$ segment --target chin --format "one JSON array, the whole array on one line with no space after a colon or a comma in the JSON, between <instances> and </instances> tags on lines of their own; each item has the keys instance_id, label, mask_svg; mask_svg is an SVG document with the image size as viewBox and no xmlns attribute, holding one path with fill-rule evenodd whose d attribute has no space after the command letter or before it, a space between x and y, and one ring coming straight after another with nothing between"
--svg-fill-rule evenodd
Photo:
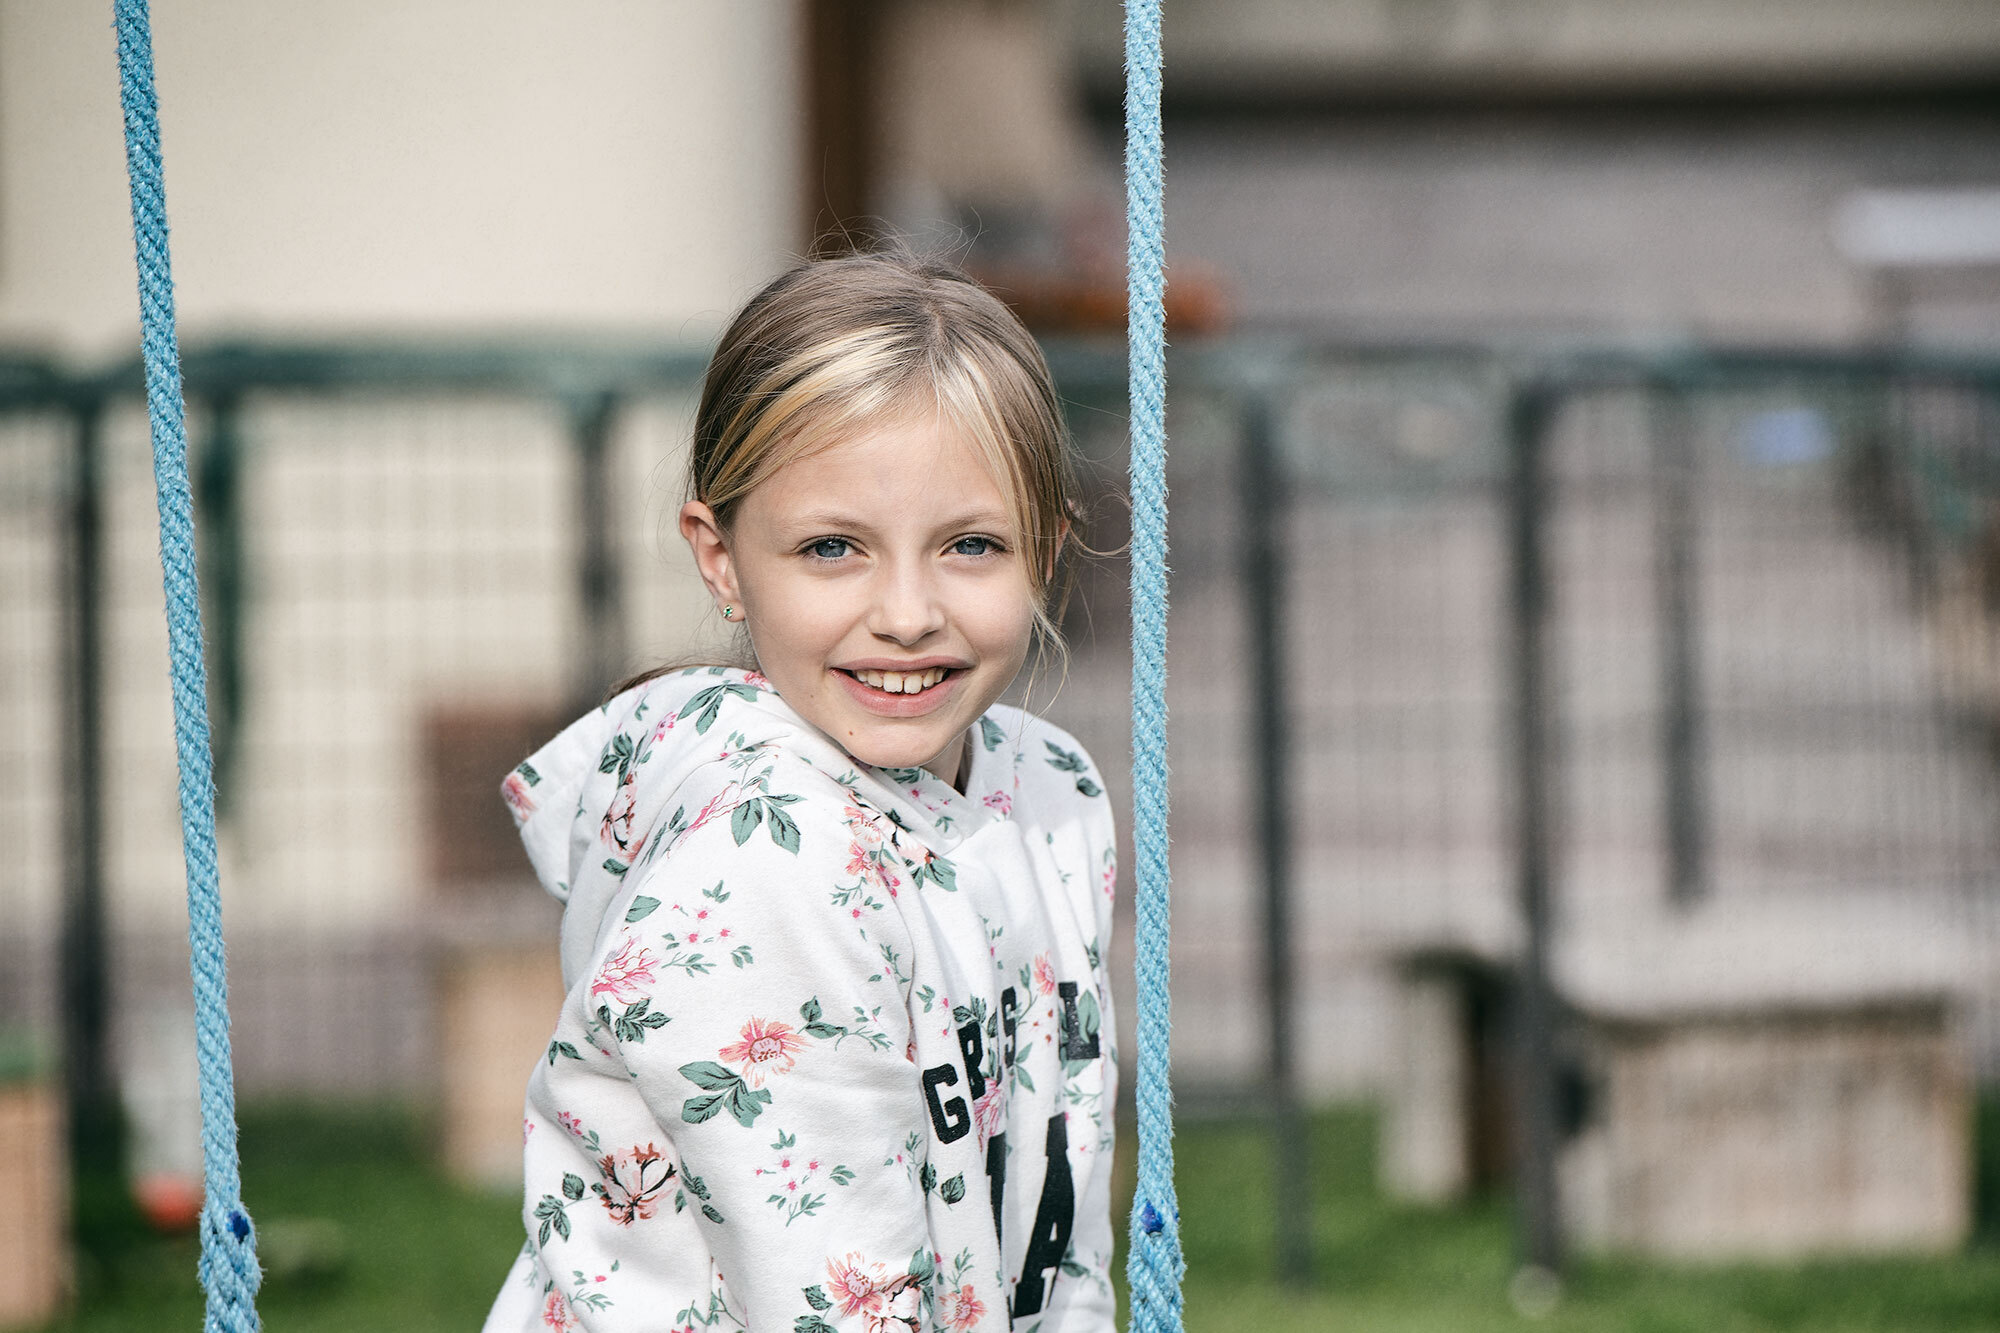
<instances>
[{"instance_id":1,"label":"chin","mask_svg":"<svg viewBox=\"0 0 2000 1333\"><path fill-rule=\"evenodd\" d=\"M853 757L866 764L879 768L919 768L947 748L956 730L936 739L914 740L908 737L870 737L864 732L857 734L846 748Z\"/></svg>"}]
</instances>

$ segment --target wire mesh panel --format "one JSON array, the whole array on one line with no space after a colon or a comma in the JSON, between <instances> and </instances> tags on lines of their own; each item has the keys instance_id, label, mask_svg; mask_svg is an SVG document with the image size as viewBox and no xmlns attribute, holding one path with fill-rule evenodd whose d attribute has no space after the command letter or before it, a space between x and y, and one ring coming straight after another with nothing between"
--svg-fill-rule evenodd
<instances>
[{"instance_id":1,"label":"wire mesh panel","mask_svg":"<svg viewBox=\"0 0 2000 1333\"><path fill-rule=\"evenodd\" d=\"M700 635L699 603L656 539L685 403L657 394L625 404L608 429L607 492L586 519L579 503L574 418L566 403L545 397L402 391L334 394L270 391L195 400L192 428L240 1082L249 1095L281 1089L346 1094L427 1090L433 1045L424 1023L442 914L545 934L552 908L532 884L496 795L499 776L629 668L679 652ZM105 803L88 830L101 847L109 932L107 978L122 1024L188 1009L182 872L155 521L143 416L121 408L103 419L96 619L102 628ZM8 449L7 616L23 630L6 639L16 774L49 773L63 712L50 659L69 600L57 567L65 485L66 441L51 437ZM53 778L9 796L3 816L22 830L7 839L8 1003L52 1005L55 985L15 956L53 960L58 931L54 828L63 789ZM597 651L585 613L579 551L592 531L608 535L617 587L630 594L615 662ZM173 1063L179 1033L114 1033L123 1061Z\"/></svg>"},{"instance_id":2,"label":"wire mesh panel","mask_svg":"<svg viewBox=\"0 0 2000 1333\"><path fill-rule=\"evenodd\" d=\"M1564 1192L1569 1220L1581 1240L1661 1253L1722 1256L1952 1246L1967 1233L1969 1077L1991 1072L1996 939L1982 924L2000 880L2000 788L1989 743L1950 702L1926 571L1889 488L1862 482L1869 473L1922 474L1924 442L1905 424L1910 383L1826 374L1578 393L1549 435L1549 532L1559 777L1557 991L1570 1008ZM1956 400L1941 417L1964 430L1977 423L1978 386L1923 388Z\"/></svg>"},{"instance_id":3,"label":"wire mesh panel","mask_svg":"<svg viewBox=\"0 0 2000 1333\"><path fill-rule=\"evenodd\" d=\"M62 820L66 765L63 736L70 705L64 686L68 525L72 480L69 464L71 425L66 416L38 412L0 425L0 775L0 924L0 1026L12 1040L53 1047L55 955L44 946L59 919L64 861Z\"/></svg>"},{"instance_id":4,"label":"wire mesh panel","mask_svg":"<svg viewBox=\"0 0 2000 1333\"><path fill-rule=\"evenodd\" d=\"M63 1036L59 958L51 946L62 912L64 878L75 869L64 798L74 774L74 643L65 607L73 572L71 533L73 524L72 424L66 415L38 409L0 422L0 1191L9 1200L10 1220L0 1231L0 1255L12 1277L0 1302L0 1324L42 1320L53 1313L64 1288L68 1214L59 1051Z\"/></svg>"}]
</instances>

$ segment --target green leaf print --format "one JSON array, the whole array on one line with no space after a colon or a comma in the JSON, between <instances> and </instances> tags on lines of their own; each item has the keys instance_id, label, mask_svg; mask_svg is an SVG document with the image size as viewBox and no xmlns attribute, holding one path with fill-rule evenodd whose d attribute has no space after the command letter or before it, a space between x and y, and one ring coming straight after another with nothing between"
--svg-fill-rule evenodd
<instances>
[{"instance_id":1,"label":"green leaf print","mask_svg":"<svg viewBox=\"0 0 2000 1333\"><path fill-rule=\"evenodd\" d=\"M777 804L769 804L769 834L774 843L785 850L796 855L800 848L800 830L795 821ZM778 798L769 798L772 802Z\"/></svg>"},{"instance_id":2,"label":"green leaf print","mask_svg":"<svg viewBox=\"0 0 2000 1333\"><path fill-rule=\"evenodd\" d=\"M817 997L807 1000L800 1010L805 1032L809 1035L821 1039L836 1038L847 1035L847 1028L823 1022L823 1012Z\"/></svg>"},{"instance_id":3,"label":"green leaf print","mask_svg":"<svg viewBox=\"0 0 2000 1333\"><path fill-rule=\"evenodd\" d=\"M948 859L926 852L922 861L913 863L905 862L910 866L912 886L921 888L926 881L935 883L948 893L957 891L955 868Z\"/></svg>"},{"instance_id":4,"label":"green leaf print","mask_svg":"<svg viewBox=\"0 0 2000 1333\"><path fill-rule=\"evenodd\" d=\"M793 1333L837 1333L837 1330L816 1315L801 1315L796 1320L793 1327Z\"/></svg>"},{"instance_id":5,"label":"green leaf print","mask_svg":"<svg viewBox=\"0 0 2000 1333\"><path fill-rule=\"evenodd\" d=\"M580 1177L570 1173L565 1173L562 1185L562 1194L571 1202L579 1201L585 1196L585 1183Z\"/></svg>"},{"instance_id":6,"label":"green leaf print","mask_svg":"<svg viewBox=\"0 0 2000 1333\"><path fill-rule=\"evenodd\" d=\"M650 997L643 997L626 1007L625 1011L614 1019L607 1006L600 1006L599 1017L621 1043L643 1044L647 1031L656 1030L671 1021L664 1012L650 1011Z\"/></svg>"},{"instance_id":7,"label":"green leaf print","mask_svg":"<svg viewBox=\"0 0 2000 1333\"><path fill-rule=\"evenodd\" d=\"M750 1088L738 1074L715 1062L702 1061L680 1066L679 1073L707 1091L707 1095L688 1098L682 1107L682 1119L688 1123L697 1124L707 1121L725 1109L744 1127L752 1126L761 1110L773 1100L769 1090Z\"/></svg>"},{"instance_id":8,"label":"green leaf print","mask_svg":"<svg viewBox=\"0 0 2000 1333\"><path fill-rule=\"evenodd\" d=\"M754 701L758 695L756 687L736 682L728 682L702 689L691 697L681 713L684 718L693 712L696 734L704 734L712 726L726 697L731 696Z\"/></svg>"},{"instance_id":9,"label":"green leaf print","mask_svg":"<svg viewBox=\"0 0 2000 1333\"><path fill-rule=\"evenodd\" d=\"M549 1064L552 1068L559 1056L579 1061L583 1058L572 1043L552 1039L545 1054Z\"/></svg>"},{"instance_id":10,"label":"green leaf print","mask_svg":"<svg viewBox=\"0 0 2000 1333\"><path fill-rule=\"evenodd\" d=\"M541 1222L538 1231L538 1245L546 1246L552 1230L566 1241L571 1237L571 1227L564 1202L552 1194L545 1194L535 1208L532 1215Z\"/></svg>"},{"instance_id":11,"label":"green leaf print","mask_svg":"<svg viewBox=\"0 0 2000 1333\"><path fill-rule=\"evenodd\" d=\"M960 1173L945 1181L939 1186L939 1197L948 1205L954 1205L964 1198L966 1189L963 1174Z\"/></svg>"},{"instance_id":12,"label":"green leaf print","mask_svg":"<svg viewBox=\"0 0 2000 1333\"><path fill-rule=\"evenodd\" d=\"M803 1289L803 1294L806 1301L811 1308L816 1311L825 1311L831 1307L832 1301L824 1293L823 1289L817 1284Z\"/></svg>"},{"instance_id":13,"label":"green leaf print","mask_svg":"<svg viewBox=\"0 0 2000 1333\"><path fill-rule=\"evenodd\" d=\"M1006 740L1002 728L990 718L983 715L979 720L982 742L988 753L995 750Z\"/></svg>"},{"instance_id":14,"label":"green leaf print","mask_svg":"<svg viewBox=\"0 0 2000 1333\"><path fill-rule=\"evenodd\" d=\"M660 905L660 900L644 895L634 898L624 918L626 924L635 923L644 919L655 911Z\"/></svg>"},{"instance_id":15,"label":"green leaf print","mask_svg":"<svg viewBox=\"0 0 2000 1333\"><path fill-rule=\"evenodd\" d=\"M1047 762L1058 770L1081 773L1087 772L1087 765L1078 753L1066 750L1051 741L1045 742L1046 748L1051 752Z\"/></svg>"},{"instance_id":16,"label":"green leaf print","mask_svg":"<svg viewBox=\"0 0 2000 1333\"><path fill-rule=\"evenodd\" d=\"M1102 794L1102 789L1087 776L1078 776L1075 784L1077 791L1087 798L1094 798Z\"/></svg>"},{"instance_id":17,"label":"green leaf print","mask_svg":"<svg viewBox=\"0 0 2000 1333\"><path fill-rule=\"evenodd\" d=\"M515 770L531 788L539 785L541 778L537 770L529 762L522 762Z\"/></svg>"},{"instance_id":18,"label":"green leaf print","mask_svg":"<svg viewBox=\"0 0 2000 1333\"><path fill-rule=\"evenodd\" d=\"M937 1179L935 1168L930 1162L926 1161L922 1166L919 1173L919 1186L926 1195L936 1187Z\"/></svg>"},{"instance_id":19,"label":"green leaf print","mask_svg":"<svg viewBox=\"0 0 2000 1333\"><path fill-rule=\"evenodd\" d=\"M607 774L617 772L621 780L628 776L634 757L634 746L630 737L621 732L613 737L600 759L598 772Z\"/></svg>"},{"instance_id":20,"label":"green leaf print","mask_svg":"<svg viewBox=\"0 0 2000 1333\"><path fill-rule=\"evenodd\" d=\"M627 864L614 858L607 858L602 864L602 868L613 875L622 876L626 874L629 868Z\"/></svg>"},{"instance_id":21,"label":"green leaf print","mask_svg":"<svg viewBox=\"0 0 2000 1333\"><path fill-rule=\"evenodd\" d=\"M737 846L743 845L762 822L764 813L763 803L758 799L752 798L742 802L736 806L731 818L731 831Z\"/></svg>"}]
</instances>

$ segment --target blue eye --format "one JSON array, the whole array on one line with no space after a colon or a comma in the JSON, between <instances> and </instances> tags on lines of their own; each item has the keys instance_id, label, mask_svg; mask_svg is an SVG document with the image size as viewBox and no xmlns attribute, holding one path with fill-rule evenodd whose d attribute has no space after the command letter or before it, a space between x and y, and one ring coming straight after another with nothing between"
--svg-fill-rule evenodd
<instances>
[{"instance_id":1,"label":"blue eye","mask_svg":"<svg viewBox=\"0 0 2000 1333\"><path fill-rule=\"evenodd\" d=\"M807 554L819 559L838 560L849 553L849 543L845 538L831 537L817 540L806 548Z\"/></svg>"},{"instance_id":2,"label":"blue eye","mask_svg":"<svg viewBox=\"0 0 2000 1333\"><path fill-rule=\"evenodd\" d=\"M974 557L987 555L999 550L998 545L993 539L982 536L969 536L958 539L951 548L955 554Z\"/></svg>"}]
</instances>

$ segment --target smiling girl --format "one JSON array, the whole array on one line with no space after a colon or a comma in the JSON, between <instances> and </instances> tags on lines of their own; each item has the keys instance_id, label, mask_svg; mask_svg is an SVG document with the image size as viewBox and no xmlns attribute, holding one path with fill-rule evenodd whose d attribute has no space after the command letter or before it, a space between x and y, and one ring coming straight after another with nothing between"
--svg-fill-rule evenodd
<instances>
[{"instance_id":1,"label":"smiling girl","mask_svg":"<svg viewBox=\"0 0 2000 1333\"><path fill-rule=\"evenodd\" d=\"M713 356L699 405L681 531L722 618L744 631L757 668L701 667L650 676L573 725L509 776L504 789L540 878L565 907L561 946L567 1000L527 1090L525 1243L486 1329L705 1329L813 1333L1111 1329L1109 1185L1115 1064L1105 970L1116 844L1100 777L1072 737L998 701L1051 621L1075 501L1066 435L1047 369L1033 340L1004 305L948 265L874 254L799 265L770 284L736 317Z\"/></svg>"}]
</instances>

